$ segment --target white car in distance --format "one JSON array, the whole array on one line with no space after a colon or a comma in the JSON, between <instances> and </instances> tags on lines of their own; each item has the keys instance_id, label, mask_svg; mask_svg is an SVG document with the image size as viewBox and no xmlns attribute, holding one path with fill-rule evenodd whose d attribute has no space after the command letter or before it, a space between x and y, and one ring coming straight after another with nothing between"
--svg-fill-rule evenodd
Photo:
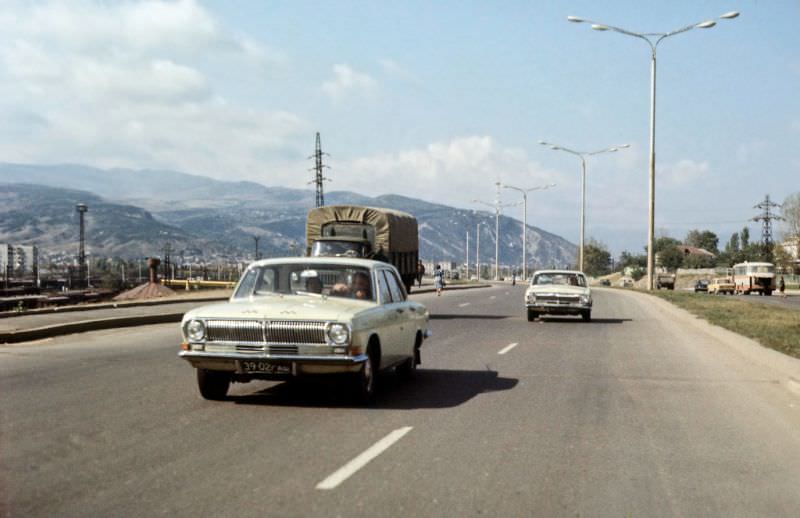
<instances>
[{"instance_id":1,"label":"white car in distance","mask_svg":"<svg viewBox=\"0 0 800 518\"><path fill-rule=\"evenodd\" d=\"M533 321L543 314L554 315L580 315L584 321L590 321L593 302L590 289L585 275L581 271L563 270L539 270L534 273L525 294L525 301L528 321Z\"/></svg>"}]
</instances>

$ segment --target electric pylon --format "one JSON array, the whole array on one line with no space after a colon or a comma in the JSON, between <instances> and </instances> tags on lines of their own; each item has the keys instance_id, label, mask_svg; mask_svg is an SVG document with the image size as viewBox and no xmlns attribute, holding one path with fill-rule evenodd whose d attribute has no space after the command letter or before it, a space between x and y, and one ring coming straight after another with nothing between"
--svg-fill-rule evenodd
<instances>
[{"instance_id":1,"label":"electric pylon","mask_svg":"<svg viewBox=\"0 0 800 518\"><path fill-rule=\"evenodd\" d=\"M781 205L771 201L769 195L767 194L764 201L754 206L753 208L762 210L761 214L753 218L752 221L761 221L762 225L762 242L765 246L770 247L772 246L772 227L771 222L774 220L783 220L784 218L773 213L771 209L780 207Z\"/></svg>"},{"instance_id":2,"label":"electric pylon","mask_svg":"<svg viewBox=\"0 0 800 518\"><path fill-rule=\"evenodd\" d=\"M325 177L323 173L324 168L331 168L328 166L323 164L322 159L323 155L331 156L327 153L322 152L321 147L320 133L316 132L316 137L315 154L307 158L315 158L315 167L310 170L315 172L315 178L309 184L314 183L316 186L316 197L315 206L318 207L325 205L324 199L323 182L326 181L330 181L330 179Z\"/></svg>"}]
</instances>

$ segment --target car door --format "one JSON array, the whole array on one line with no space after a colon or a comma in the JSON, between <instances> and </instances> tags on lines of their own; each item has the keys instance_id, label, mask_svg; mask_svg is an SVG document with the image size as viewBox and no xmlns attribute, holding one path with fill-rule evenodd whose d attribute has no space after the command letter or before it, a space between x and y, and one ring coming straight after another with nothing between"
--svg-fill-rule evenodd
<instances>
[{"instance_id":1,"label":"car door","mask_svg":"<svg viewBox=\"0 0 800 518\"><path fill-rule=\"evenodd\" d=\"M413 353L414 340L416 331L415 324L415 313L412 306L407 300L405 292L402 287L402 283L393 270L388 269L384 271L391 293L393 301L392 308L397 316L396 331L394 347L396 349L397 361L401 361Z\"/></svg>"},{"instance_id":2,"label":"car door","mask_svg":"<svg viewBox=\"0 0 800 518\"><path fill-rule=\"evenodd\" d=\"M393 298L389 283L384 269L379 269L375 271L379 299L380 309L382 315L379 320L380 326L378 333L381 342L382 360L382 364L391 364L398 361L397 347L400 316Z\"/></svg>"}]
</instances>

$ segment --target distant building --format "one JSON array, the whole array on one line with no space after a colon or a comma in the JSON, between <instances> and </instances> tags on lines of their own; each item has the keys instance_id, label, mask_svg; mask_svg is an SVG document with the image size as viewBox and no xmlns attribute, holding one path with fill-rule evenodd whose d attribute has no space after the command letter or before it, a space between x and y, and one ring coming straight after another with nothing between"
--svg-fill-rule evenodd
<instances>
[{"instance_id":1,"label":"distant building","mask_svg":"<svg viewBox=\"0 0 800 518\"><path fill-rule=\"evenodd\" d=\"M38 274L39 262L39 256L38 247L27 245L15 245L7 243L0 243L0 269L4 278L11 279L36 278Z\"/></svg>"},{"instance_id":2,"label":"distant building","mask_svg":"<svg viewBox=\"0 0 800 518\"><path fill-rule=\"evenodd\" d=\"M785 239L780 245L784 250L792 259L792 267L795 272L800 271L800 236L796 236Z\"/></svg>"}]
</instances>

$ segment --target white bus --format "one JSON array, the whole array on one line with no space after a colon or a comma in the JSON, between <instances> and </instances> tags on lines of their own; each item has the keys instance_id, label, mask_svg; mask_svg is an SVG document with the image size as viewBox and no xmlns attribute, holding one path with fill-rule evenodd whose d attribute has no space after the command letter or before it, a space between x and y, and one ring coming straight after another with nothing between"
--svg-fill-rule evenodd
<instances>
[{"instance_id":1,"label":"white bus","mask_svg":"<svg viewBox=\"0 0 800 518\"><path fill-rule=\"evenodd\" d=\"M735 286L735 292L739 294L749 294L753 292L768 296L772 294L776 287L775 276L775 268L772 263L760 262L745 262L734 265L733 270L733 279Z\"/></svg>"}]
</instances>

